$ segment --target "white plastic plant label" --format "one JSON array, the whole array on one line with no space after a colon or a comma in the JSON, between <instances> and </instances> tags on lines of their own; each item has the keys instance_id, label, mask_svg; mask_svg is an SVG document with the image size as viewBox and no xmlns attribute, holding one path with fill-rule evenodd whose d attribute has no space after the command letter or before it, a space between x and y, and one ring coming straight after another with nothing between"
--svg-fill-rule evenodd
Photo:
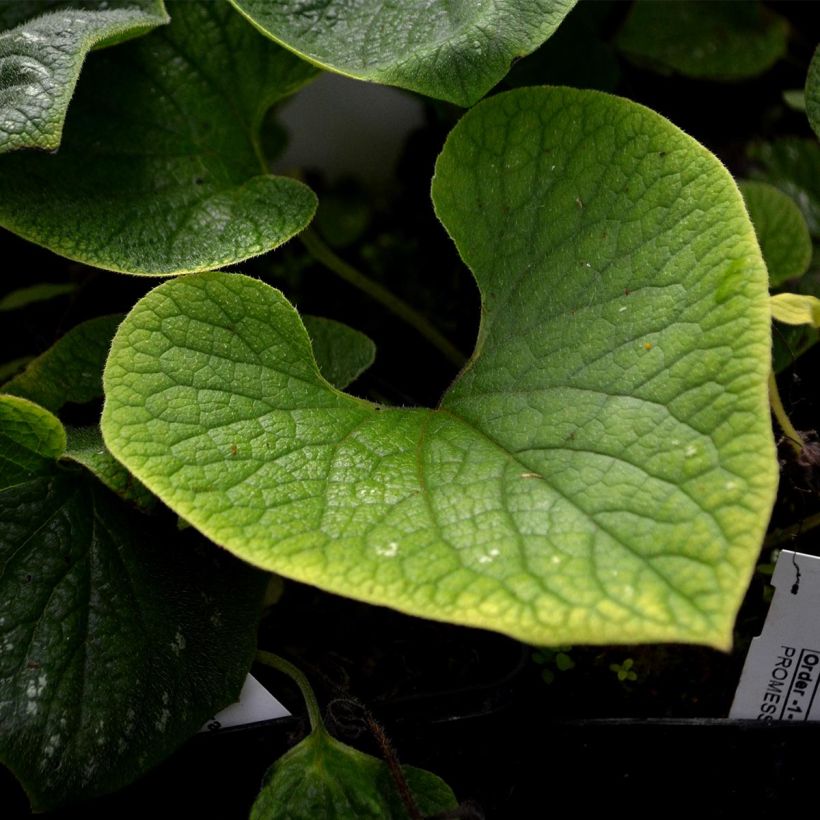
<instances>
[{"instance_id":1,"label":"white plastic plant label","mask_svg":"<svg viewBox=\"0 0 820 820\"><path fill-rule=\"evenodd\" d=\"M780 554L772 579L775 594L761 635L752 641L730 713L730 718L745 718L769 721L820 721L820 698L817 693L820 680L820 558L784 550Z\"/></svg>"},{"instance_id":2,"label":"white plastic plant label","mask_svg":"<svg viewBox=\"0 0 820 820\"><path fill-rule=\"evenodd\" d=\"M203 726L200 732L215 731L226 728L266 721L278 718L290 716L290 712L262 685L249 673L240 692L239 701L223 709Z\"/></svg>"}]
</instances>

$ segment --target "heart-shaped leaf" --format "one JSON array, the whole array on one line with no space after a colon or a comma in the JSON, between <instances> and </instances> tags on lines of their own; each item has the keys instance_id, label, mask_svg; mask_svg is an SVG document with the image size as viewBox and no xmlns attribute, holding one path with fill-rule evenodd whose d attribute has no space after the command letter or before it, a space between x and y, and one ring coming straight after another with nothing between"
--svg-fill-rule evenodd
<instances>
[{"instance_id":1,"label":"heart-shaped leaf","mask_svg":"<svg viewBox=\"0 0 820 820\"><path fill-rule=\"evenodd\" d=\"M55 149L60 143L65 115L87 53L93 48L118 42L144 33L169 21L161 0L87 0L55 4L46 0L17 1L0 5L0 153L27 147Z\"/></svg>"},{"instance_id":2,"label":"heart-shaped leaf","mask_svg":"<svg viewBox=\"0 0 820 820\"><path fill-rule=\"evenodd\" d=\"M775 287L790 279L797 278L806 272L812 257L812 243L806 222L800 210L791 198L770 184L753 181L744 181L739 184L752 220L769 274L770 287Z\"/></svg>"},{"instance_id":3,"label":"heart-shaped leaf","mask_svg":"<svg viewBox=\"0 0 820 820\"><path fill-rule=\"evenodd\" d=\"M138 303L117 331L106 368L102 432L113 454L171 507L212 539L248 561L332 591L431 618L493 629L539 644L673 640L729 645L733 619L754 565L774 496L777 474L767 400L770 324L766 271L738 189L716 158L665 120L636 104L595 92L566 89L526 89L495 96L466 115L451 134L438 163L432 191L436 209L478 282L483 301L482 323L472 359L436 410L382 408L337 392L320 377L300 318L279 292L244 276L210 273L165 283Z\"/></svg>"},{"instance_id":4,"label":"heart-shaped leaf","mask_svg":"<svg viewBox=\"0 0 820 820\"><path fill-rule=\"evenodd\" d=\"M118 500L80 467L68 469L55 461L65 447L65 433L57 417L23 398L0 395L0 760L20 779L37 811L121 787L152 767L198 729L211 714L236 699L252 658L264 577L203 544L185 543L172 524L160 527Z\"/></svg>"},{"instance_id":5,"label":"heart-shaped leaf","mask_svg":"<svg viewBox=\"0 0 820 820\"><path fill-rule=\"evenodd\" d=\"M756 0L711 0L707 2L691 2L687 0L636 0L628 18L617 39L618 46L628 55L666 70L697 78L732 80L755 76L767 70L786 53L789 28L787 21Z\"/></svg>"},{"instance_id":6,"label":"heart-shaped leaf","mask_svg":"<svg viewBox=\"0 0 820 820\"><path fill-rule=\"evenodd\" d=\"M321 67L356 78L394 85L469 107L501 80L514 60L531 52L551 35L572 8L577 0L460 0L443 4L437 0L404 0L400 3L385 3L380 0L349 0L343 3L305 3L300 0L231 0L234 6L266 35Z\"/></svg>"},{"instance_id":7,"label":"heart-shaped leaf","mask_svg":"<svg viewBox=\"0 0 820 820\"><path fill-rule=\"evenodd\" d=\"M259 148L259 125L270 106L315 76L315 69L261 37L226 5L206 2L169 3L172 24L127 45L95 54L88 62L67 119L62 147L56 156L13 155L0 158L0 224L30 240L70 258L108 269L141 274L171 274L219 267L268 251L293 236L308 224L317 205L312 191L295 180L268 175Z\"/></svg>"}]
</instances>

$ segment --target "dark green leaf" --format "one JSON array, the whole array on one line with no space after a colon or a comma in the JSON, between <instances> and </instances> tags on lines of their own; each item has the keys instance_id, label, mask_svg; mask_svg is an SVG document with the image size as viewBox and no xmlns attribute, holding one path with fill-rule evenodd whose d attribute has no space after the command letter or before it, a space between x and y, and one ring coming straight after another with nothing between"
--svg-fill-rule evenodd
<instances>
[{"instance_id":1,"label":"dark green leaf","mask_svg":"<svg viewBox=\"0 0 820 820\"><path fill-rule=\"evenodd\" d=\"M161 0L77 0L57 3L52 0L15 0L0 5L0 153L27 147L55 150L60 143L66 111L87 53L91 50L142 34L169 21Z\"/></svg>"},{"instance_id":2,"label":"dark green leaf","mask_svg":"<svg viewBox=\"0 0 820 820\"><path fill-rule=\"evenodd\" d=\"M304 323L311 340L314 354L322 376L331 384L339 389L345 388L374 363L376 349L374 343L364 334L339 322L323 318L306 316Z\"/></svg>"},{"instance_id":3,"label":"dark green leaf","mask_svg":"<svg viewBox=\"0 0 820 820\"><path fill-rule=\"evenodd\" d=\"M25 399L0 395L0 760L22 781L36 811L116 789L139 777L198 729L211 714L236 699L253 655L256 623L264 582L264 577L208 546L183 541L172 526L161 527L127 507L81 468L65 469L54 461L65 439L58 419Z\"/></svg>"},{"instance_id":4,"label":"dark green leaf","mask_svg":"<svg viewBox=\"0 0 820 820\"><path fill-rule=\"evenodd\" d=\"M316 206L314 194L298 181L269 175L259 149L259 127L268 108L313 77L315 70L257 34L225 4L205 2L169 3L173 23L135 42L94 55L87 66L67 119L63 143L57 156L17 154L0 158L0 225L65 256L103 268L141 274L170 274L220 267L268 251L296 234L309 223Z\"/></svg>"},{"instance_id":5,"label":"dark green leaf","mask_svg":"<svg viewBox=\"0 0 820 820\"><path fill-rule=\"evenodd\" d=\"M820 46L818 46L810 64L805 89L805 109L810 123L817 136L820 137Z\"/></svg>"},{"instance_id":6,"label":"dark green leaf","mask_svg":"<svg viewBox=\"0 0 820 820\"><path fill-rule=\"evenodd\" d=\"M576 0L461 0L443 3L438 0L404 0L399 3L385 3L381 0L347 0L343 3L325 1L306 3L302 0L231 0L238 10L266 35L321 67L356 78L398 86L466 106L474 104L505 75L514 59L531 52L554 32Z\"/></svg>"},{"instance_id":7,"label":"dark green leaf","mask_svg":"<svg viewBox=\"0 0 820 820\"><path fill-rule=\"evenodd\" d=\"M696 78L732 80L755 76L769 69L786 52L789 27L787 21L755 0L711 0L707 2L693 2L689 0L636 0L616 43L626 54L660 68Z\"/></svg>"},{"instance_id":8,"label":"dark green leaf","mask_svg":"<svg viewBox=\"0 0 820 820\"><path fill-rule=\"evenodd\" d=\"M0 312L16 310L38 302L46 301L75 291L75 286L71 284L43 283L13 291L0 299Z\"/></svg>"}]
</instances>

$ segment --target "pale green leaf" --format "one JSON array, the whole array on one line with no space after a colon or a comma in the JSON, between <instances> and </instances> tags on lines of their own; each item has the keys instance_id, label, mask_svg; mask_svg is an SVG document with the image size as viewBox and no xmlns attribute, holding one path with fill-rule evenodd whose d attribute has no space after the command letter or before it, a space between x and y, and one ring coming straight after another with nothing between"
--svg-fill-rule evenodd
<instances>
[{"instance_id":1,"label":"pale green leaf","mask_svg":"<svg viewBox=\"0 0 820 820\"><path fill-rule=\"evenodd\" d=\"M261 37L224 3L169 2L172 23L134 42L96 54L88 62L67 119L62 147L56 156L35 156L25 152L0 158L0 224L23 237L70 258L107 269L143 274L171 274L219 267L266 252L292 237L309 223L316 206L314 193L296 180L268 175L259 150L259 128L267 109L313 76L316 70Z\"/></svg>"},{"instance_id":2,"label":"pale green leaf","mask_svg":"<svg viewBox=\"0 0 820 820\"><path fill-rule=\"evenodd\" d=\"M67 438L66 449L62 456L63 460L76 462L86 468L111 490L140 509L149 510L155 506L156 498L118 462L113 457L105 446L98 426L78 428L67 428Z\"/></svg>"},{"instance_id":3,"label":"pale green leaf","mask_svg":"<svg viewBox=\"0 0 820 820\"><path fill-rule=\"evenodd\" d=\"M54 412L58 411L66 402L85 403L102 396L102 370L115 331L122 318L119 314L88 320L72 328L49 349L29 363L23 372L14 377L0 388L1 392L25 397Z\"/></svg>"},{"instance_id":4,"label":"pale green leaf","mask_svg":"<svg viewBox=\"0 0 820 820\"><path fill-rule=\"evenodd\" d=\"M483 300L482 323L473 359L435 410L382 408L337 392L319 375L302 322L279 292L245 276L210 273L167 282L143 298L119 327L106 368L103 434L111 452L168 505L212 539L252 563L328 590L427 617L492 629L538 644L674 640L728 646L734 616L754 566L775 492L777 472L766 391L771 341L766 271L740 194L727 172L711 154L658 115L628 101L589 91L530 88L492 97L460 120L439 160L432 190L436 209L477 279Z\"/></svg>"},{"instance_id":5,"label":"pale green leaf","mask_svg":"<svg viewBox=\"0 0 820 820\"><path fill-rule=\"evenodd\" d=\"M770 287L775 287L788 280L799 277L807 270L812 257L812 244L807 224L800 210L791 198L770 184L753 181L744 181L739 183L754 227L769 274Z\"/></svg>"},{"instance_id":6,"label":"pale green leaf","mask_svg":"<svg viewBox=\"0 0 820 820\"><path fill-rule=\"evenodd\" d=\"M60 143L66 112L87 54L90 50L140 35L169 21L161 0L79 0L57 3L47 0L16 0L0 5L0 153L22 148L56 149Z\"/></svg>"},{"instance_id":7,"label":"pale green leaf","mask_svg":"<svg viewBox=\"0 0 820 820\"><path fill-rule=\"evenodd\" d=\"M113 496L82 468L66 469L52 459L59 454L61 426L57 418L23 398L0 395L0 733L0 760L22 781L36 811L119 788L137 778L191 735L216 711L236 699L252 658L264 577L206 545L182 541L173 526L160 527ZM17 457L29 445L25 459Z\"/></svg>"},{"instance_id":8,"label":"pale green leaf","mask_svg":"<svg viewBox=\"0 0 820 820\"><path fill-rule=\"evenodd\" d=\"M814 55L810 64L805 87L805 109L810 123L816 135L820 138L820 45L815 50Z\"/></svg>"},{"instance_id":9,"label":"pale green leaf","mask_svg":"<svg viewBox=\"0 0 820 820\"><path fill-rule=\"evenodd\" d=\"M318 728L277 761L267 773L262 789L251 811L250 820L392 820L409 820L410 816L401 798L386 763L337 741L323 729ZM456 808L457 802L453 793L444 781L428 771L403 765L402 770L420 811L425 817Z\"/></svg>"},{"instance_id":10,"label":"pale green leaf","mask_svg":"<svg viewBox=\"0 0 820 820\"><path fill-rule=\"evenodd\" d=\"M636 0L617 40L618 47L628 55L662 69L697 78L731 80L755 76L766 71L786 53L789 27L787 21L756 0L711 0L707 2L693 2L689 0Z\"/></svg>"},{"instance_id":11,"label":"pale green leaf","mask_svg":"<svg viewBox=\"0 0 820 820\"><path fill-rule=\"evenodd\" d=\"M42 283L32 286L18 289L9 293L0 300L0 312L6 312L26 307L32 304L53 299L75 291L75 286L68 283L63 284L55 283Z\"/></svg>"},{"instance_id":12,"label":"pale green leaf","mask_svg":"<svg viewBox=\"0 0 820 820\"><path fill-rule=\"evenodd\" d=\"M794 200L802 212L813 237L820 238L820 145L817 140L788 137L776 140L770 143L755 143L749 147L749 158L759 167L752 170L754 176L775 185Z\"/></svg>"},{"instance_id":13,"label":"pale green leaf","mask_svg":"<svg viewBox=\"0 0 820 820\"><path fill-rule=\"evenodd\" d=\"M771 311L774 319L789 325L808 325L814 328L820 328L820 299L814 296L801 294L787 293L781 293L771 296Z\"/></svg>"},{"instance_id":14,"label":"pale green leaf","mask_svg":"<svg viewBox=\"0 0 820 820\"><path fill-rule=\"evenodd\" d=\"M550 37L577 0L459 0L443 3L438 0L404 0L400 3L385 3L381 0L348 0L342 3L321 0L307 3L302 0L230 0L263 33L322 68L357 78L401 87L466 106L472 105L502 79L515 59L529 53Z\"/></svg>"},{"instance_id":15,"label":"pale green leaf","mask_svg":"<svg viewBox=\"0 0 820 820\"><path fill-rule=\"evenodd\" d=\"M332 386L342 389L349 385L365 370L371 366L375 358L376 349L374 343L364 334L340 322L319 317L305 316L304 323L312 343L313 352L322 375Z\"/></svg>"}]
</instances>

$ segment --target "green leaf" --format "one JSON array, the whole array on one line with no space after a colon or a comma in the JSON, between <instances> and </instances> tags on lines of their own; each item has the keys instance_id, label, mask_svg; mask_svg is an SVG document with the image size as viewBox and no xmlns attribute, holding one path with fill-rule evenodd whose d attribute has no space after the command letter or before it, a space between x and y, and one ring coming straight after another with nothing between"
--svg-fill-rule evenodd
<instances>
[{"instance_id":1,"label":"green leaf","mask_svg":"<svg viewBox=\"0 0 820 820\"><path fill-rule=\"evenodd\" d=\"M312 343L313 353L322 376L335 387L342 389L347 386L372 365L375 358L376 348L373 342L364 334L340 322L320 317L305 316L303 321Z\"/></svg>"},{"instance_id":2,"label":"green leaf","mask_svg":"<svg viewBox=\"0 0 820 820\"><path fill-rule=\"evenodd\" d=\"M226 5L203 2L170 3L172 24L132 43L95 55L88 64L69 113L62 147L56 156L13 155L0 158L0 224L23 237L70 258L102 268L140 274L171 274L219 267L266 252L285 241L309 224L316 205L314 193L295 180L267 175L258 147L259 127L268 107L305 83L316 71L258 35Z\"/></svg>"},{"instance_id":3,"label":"green leaf","mask_svg":"<svg viewBox=\"0 0 820 820\"><path fill-rule=\"evenodd\" d=\"M807 225L800 210L792 199L770 184L752 181L744 181L739 184L752 220L769 274L770 287L775 287L790 279L799 277L807 270L812 258L812 244Z\"/></svg>"},{"instance_id":4,"label":"green leaf","mask_svg":"<svg viewBox=\"0 0 820 820\"><path fill-rule=\"evenodd\" d=\"M16 0L0 7L0 153L22 148L56 149L60 143L65 115L87 53L93 48L98 48L140 35L169 21L161 0L78 0L58 4L44 0Z\"/></svg>"},{"instance_id":5,"label":"green leaf","mask_svg":"<svg viewBox=\"0 0 820 820\"><path fill-rule=\"evenodd\" d=\"M197 730L209 716L235 699L253 656L256 622L265 579L206 545L183 542L172 526L160 527L115 498L84 470L66 469L54 461L66 439L58 419L22 397L0 396L0 735L0 760L20 779L37 811L119 788L141 775Z\"/></svg>"},{"instance_id":6,"label":"green leaf","mask_svg":"<svg viewBox=\"0 0 820 820\"><path fill-rule=\"evenodd\" d=\"M76 289L73 284L43 283L19 289L9 293L0 300L0 312L6 312L19 309L38 302L47 301L72 292Z\"/></svg>"},{"instance_id":7,"label":"green leaf","mask_svg":"<svg viewBox=\"0 0 820 820\"><path fill-rule=\"evenodd\" d=\"M120 326L106 366L102 433L113 454L166 503L210 538L252 563L337 593L427 617L501 631L537 645L683 640L728 647L733 619L754 566L775 493L777 473L767 399L771 330L766 271L740 194L726 170L711 154L654 112L606 94L568 89L526 89L495 96L466 114L447 141L432 185L436 209L478 282L483 301L481 329L472 359L436 410L379 407L337 392L320 377L300 318L279 292L240 275L210 273L168 282L145 296Z\"/></svg>"},{"instance_id":8,"label":"green leaf","mask_svg":"<svg viewBox=\"0 0 820 820\"><path fill-rule=\"evenodd\" d=\"M150 510L155 506L157 499L117 461L113 457L105 446L98 426L79 428L68 428L66 450L62 455L63 459L81 464L100 480L105 485L121 497L143 510Z\"/></svg>"},{"instance_id":9,"label":"green leaf","mask_svg":"<svg viewBox=\"0 0 820 820\"><path fill-rule=\"evenodd\" d=\"M56 413L66 402L85 403L102 396L102 372L114 332L122 319L122 315L109 315L88 320L71 329L44 353L31 361L23 372L13 378L2 387L2 392L27 398Z\"/></svg>"},{"instance_id":10,"label":"green leaf","mask_svg":"<svg viewBox=\"0 0 820 820\"><path fill-rule=\"evenodd\" d=\"M688 0L637 0L617 39L617 44L622 51L632 57L662 69L701 79L734 80L755 76L766 71L786 53L789 27L787 21L755 0L712 0L708 2L692 2Z\"/></svg>"},{"instance_id":11,"label":"green leaf","mask_svg":"<svg viewBox=\"0 0 820 820\"><path fill-rule=\"evenodd\" d=\"M809 68L805 88L805 109L810 123L816 135L820 138L820 45L815 50Z\"/></svg>"},{"instance_id":12,"label":"green leaf","mask_svg":"<svg viewBox=\"0 0 820 820\"><path fill-rule=\"evenodd\" d=\"M337 741L321 728L317 729L277 761L267 773L262 789L251 811L250 820L279 820L286 817L290 820L409 820L410 816L401 799L387 765L382 761ZM458 803L447 784L431 772L403 765L402 770L421 813L428 816L456 808Z\"/></svg>"},{"instance_id":13,"label":"green leaf","mask_svg":"<svg viewBox=\"0 0 820 820\"><path fill-rule=\"evenodd\" d=\"M774 319L789 325L808 325L814 328L820 328L820 299L814 296L801 294L787 293L781 293L771 297L771 311Z\"/></svg>"},{"instance_id":14,"label":"green leaf","mask_svg":"<svg viewBox=\"0 0 820 820\"><path fill-rule=\"evenodd\" d=\"M811 235L815 238L820 238L820 145L816 140L793 138L782 138L769 143L755 143L748 148L749 158L759 167L752 170L753 175L776 186L795 201L806 219Z\"/></svg>"},{"instance_id":15,"label":"green leaf","mask_svg":"<svg viewBox=\"0 0 820 820\"><path fill-rule=\"evenodd\" d=\"M0 364L0 385L17 374L35 357L28 355L22 357L16 358Z\"/></svg>"},{"instance_id":16,"label":"green leaf","mask_svg":"<svg viewBox=\"0 0 820 820\"><path fill-rule=\"evenodd\" d=\"M402 87L464 106L473 105L505 75L515 59L531 52L552 34L577 0L460 0L443 4L437 0L405 0L400 3L385 3L380 0L347 0L343 3L322 2L306 3L301 0L281 0L273 4L264 0L231 0L234 6L264 34L322 68L356 78Z\"/></svg>"}]
</instances>

